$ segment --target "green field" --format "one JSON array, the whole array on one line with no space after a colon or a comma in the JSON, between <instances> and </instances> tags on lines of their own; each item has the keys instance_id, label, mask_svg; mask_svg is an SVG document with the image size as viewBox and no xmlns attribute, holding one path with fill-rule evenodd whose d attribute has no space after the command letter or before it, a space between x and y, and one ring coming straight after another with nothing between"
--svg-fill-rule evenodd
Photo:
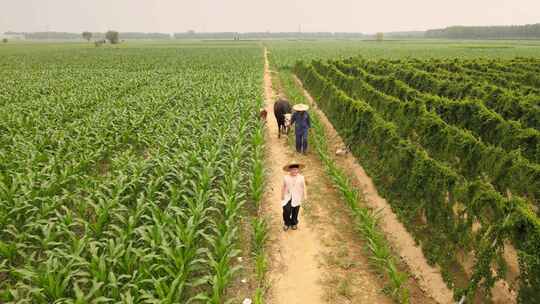
<instances>
[{"instance_id":1,"label":"green field","mask_svg":"<svg viewBox=\"0 0 540 304\"><path fill-rule=\"evenodd\" d=\"M518 290L520 303L537 303L540 295L540 267L538 251L540 247L540 221L537 214L540 204L540 89L540 59L431 59L371 60L355 57L346 60L315 61L297 64L294 69L357 157L366 168L395 211L420 244L429 262L440 266L447 285L454 290L456 301L463 296L480 303L487 300L494 282L502 279ZM518 264L504 256L510 245L516 249ZM474 266L467 266L464 256L474 260Z\"/></svg>"},{"instance_id":2,"label":"green field","mask_svg":"<svg viewBox=\"0 0 540 304\"><path fill-rule=\"evenodd\" d=\"M262 103L263 47L269 48L271 64L283 73L296 72L372 177L382 193L421 245L429 262L441 266L447 284L460 296L474 297L478 287L489 287L494 279L490 266L505 280L508 266L502 257L506 243L518 249L521 277L511 282L525 304L540 300L540 224L538 217L540 178L540 41L342 41L242 41L132 42L96 48L93 44L12 42L0 45L0 303L184 303L188 301L219 304L232 297L226 290L238 276L236 258L241 247L239 222L260 199L263 175L260 161L263 127L255 118ZM457 258L457 251L476 257L473 272L463 268Z\"/></svg>"},{"instance_id":3,"label":"green field","mask_svg":"<svg viewBox=\"0 0 540 304\"><path fill-rule=\"evenodd\" d=\"M382 58L395 59L407 57L422 58L489 58L540 57L540 42L536 41L466 41L444 40L391 40L379 42L375 41L345 40L341 41L274 41L266 42L272 53L272 62L280 66L292 67L296 61L301 60L346 58L360 55L367 58L378 59Z\"/></svg>"},{"instance_id":4,"label":"green field","mask_svg":"<svg viewBox=\"0 0 540 304\"><path fill-rule=\"evenodd\" d=\"M140 45L129 47L96 49L78 45L49 45L34 44L3 47L0 51L0 250L0 302L35 303L81 303L112 302L135 303L182 303L196 296L205 302L220 303L234 274L233 258L237 255L238 221L245 203L253 203L250 188L255 177L253 153L260 143L260 125L251 118L260 106L263 63L262 50L254 44L239 48L223 45L213 48Z\"/></svg>"}]
</instances>

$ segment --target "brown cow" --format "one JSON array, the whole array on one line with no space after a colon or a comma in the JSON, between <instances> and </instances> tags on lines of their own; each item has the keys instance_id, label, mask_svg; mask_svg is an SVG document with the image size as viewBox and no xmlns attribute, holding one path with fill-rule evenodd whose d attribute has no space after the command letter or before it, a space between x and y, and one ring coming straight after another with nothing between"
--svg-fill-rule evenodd
<instances>
[{"instance_id":1,"label":"brown cow","mask_svg":"<svg viewBox=\"0 0 540 304\"><path fill-rule=\"evenodd\" d=\"M291 113L291 107L288 101L283 99L280 99L274 103L274 114L277 121L278 127L278 138L280 137L282 132L288 132L288 128L285 124L285 114L287 114Z\"/></svg>"}]
</instances>

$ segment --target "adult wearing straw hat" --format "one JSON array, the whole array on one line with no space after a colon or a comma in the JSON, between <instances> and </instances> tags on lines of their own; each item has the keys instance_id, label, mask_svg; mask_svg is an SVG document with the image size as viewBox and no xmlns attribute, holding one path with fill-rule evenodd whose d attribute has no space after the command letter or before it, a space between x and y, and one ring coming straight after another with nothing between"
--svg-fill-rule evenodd
<instances>
[{"instance_id":1,"label":"adult wearing straw hat","mask_svg":"<svg viewBox=\"0 0 540 304\"><path fill-rule=\"evenodd\" d=\"M301 174L301 170L306 166L294 160L283 167L283 170L287 172L283 179L281 197L283 210L284 232L291 228L296 231L298 223L298 217L300 206L307 198L307 190L304 176Z\"/></svg>"},{"instance_id":2,"label":"adult wearing straw hat","mask_svg":"<svg viewBox=\"0 0 540 304\"><path fill-rule=\"evenodd\" d=\"M304 104L297 104L293 106L294 113L290 122L295 124L296 148L296 152L305 154L307 153L308 141L308 131L310 127L311 129L310 118L308 112L309 106Z\"/></svg>"}]
</instances>

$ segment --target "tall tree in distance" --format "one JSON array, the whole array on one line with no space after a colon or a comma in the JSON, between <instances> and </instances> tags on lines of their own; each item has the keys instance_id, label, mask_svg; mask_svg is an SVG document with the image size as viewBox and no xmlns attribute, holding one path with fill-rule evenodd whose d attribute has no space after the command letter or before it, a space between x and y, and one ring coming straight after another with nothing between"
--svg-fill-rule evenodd
<instances>
[{"instance_id":1,"label":"tall tree in distance","mask_svg":"<svg viewBox=\"0 0 540 304\"><path fill-rule=\"evenodd\" d=\"M82 34L83 39L87 39L85 40L90 41L92 37L92 33L90 32L86 31L82 33Z\"/></svg>"},{"instance_id":2,"label":"tall tree in distance","mask_svg":"<svg viewBox=\"0 0 540 304\"><path fill-rule=\"evenodd\" d=\"M109 31L105 34L105 37L111 44L115 44L119 43L119 33L116 31Z\"/></svg>"}]
</instances>

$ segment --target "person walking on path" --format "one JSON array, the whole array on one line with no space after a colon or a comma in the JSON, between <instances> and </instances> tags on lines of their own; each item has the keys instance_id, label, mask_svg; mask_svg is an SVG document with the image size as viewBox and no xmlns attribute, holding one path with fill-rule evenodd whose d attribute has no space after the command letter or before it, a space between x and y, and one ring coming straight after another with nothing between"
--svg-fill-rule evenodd
<instances>
[{"instance_id":1,"label":"person walking on path","mask_svg":"<svg viewBox=\"0 0 540 304\"><path fill-rule=\"evenodd\" d=\"M283 211L284 231L286 231L290 228L296 231L298 223L298 216L301 203L307 200L307 190L304 176L299 171L305 167L303 164L293 161L283 167L284 172L285 171L289 173L284 176L281 194Z\"/></svg>"},{"instance_id":2,"label":"person walking on path","mask_svg":"<svg viewBox=\"0 0 540 304\"><path fill-rule=\"evenodd\" d=\"M294 113L291 120L291 124L294 123L295 125L296 147L296 152L306 154L308 146L308 131L310 127L311 129L310 118L308 112L309 106L302 104L297 104L293 106Z\"/></svg>"}]
</instances>

